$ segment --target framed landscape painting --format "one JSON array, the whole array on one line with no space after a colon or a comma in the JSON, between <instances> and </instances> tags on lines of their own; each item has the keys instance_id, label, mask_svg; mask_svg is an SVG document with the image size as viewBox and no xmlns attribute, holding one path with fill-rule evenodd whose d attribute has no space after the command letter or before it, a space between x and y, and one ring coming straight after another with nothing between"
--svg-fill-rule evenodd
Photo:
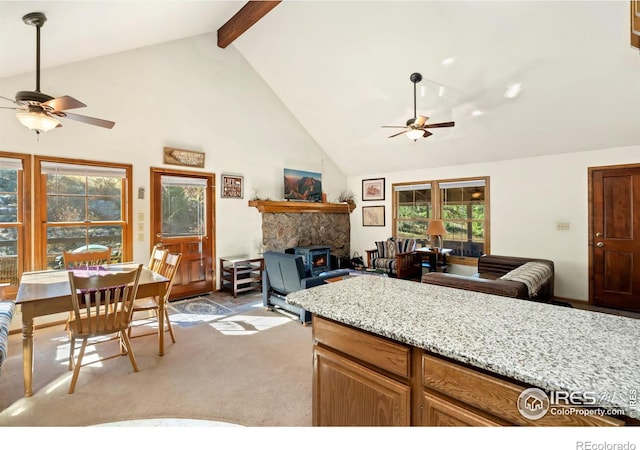
<instances>
[{"instance_id":1,"label":"framed landscape painting","mask_svg":"<svg viewBox=\"0 0 640 450\"><path fill-rule=\"evenodd\" d=\"M378 178L376 179L368 179L362 180L362 197L363 201L380 200L385 200L385 178Z\"/></svg>"},{"instance_id":2,"label":"framed landscape painting","mask_svg":"<svg viewBox=\"0 0 640 450\"><path fill-rule=\"evenodd\" d=\"M289 169L284 168L284 198L287 200L318 202L322 201L322 178L320 173Z\"/></svg>"},{"instance_id":3,"label":"framed landscape painting","mask_svg":"<svg viewBox=\"0 0 640 450\"><path fill-rule=\"evenodd\" d=\"M368 206L362 207L363 221L363 226L385 226L385 209L384 205L380 206Z\"/></svg>"}]
</instances>

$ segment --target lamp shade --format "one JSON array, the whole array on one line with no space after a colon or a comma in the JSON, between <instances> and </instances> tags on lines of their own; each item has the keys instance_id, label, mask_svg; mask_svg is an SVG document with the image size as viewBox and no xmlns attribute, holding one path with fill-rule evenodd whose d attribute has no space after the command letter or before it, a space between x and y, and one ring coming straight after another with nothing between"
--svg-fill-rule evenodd
<instances>
[{"instance_id":1,"label":"lamp shade","mask_svg":"<svg viewBox=\"0 0 640 450\"><path fill-rule=\"evenodd\" d=\"M413 130L409 130L406 134L409 139L416 141L424 136L424 132L423 130L415 129L411 129Z\"/></svg>"},{"instance_id":2,"label":"lamp shade","mask_svg":"<svg viewBox=\"0 0 640 450\"><path fill-rule=\"evenodd\" d=\"M60 122L56 119L42 112L36 111L30 111L26 112L20 112L16 114L16 116L22 124L31 130L35 130L39 132L45 132L56 128Z\"/></svg>"},{"instance_id":3,"label":"lamp shade","mask_svg":"<svg viewBox=\"0 0 640 450\"><path fill-rule=\"evenodd\" d=\"M428 228L427 230L427 234L431 236L441 236L446 234L446 230L445 228L442 220L435 219L430 221L429 222Z\"/></svg>"}]
</instances>

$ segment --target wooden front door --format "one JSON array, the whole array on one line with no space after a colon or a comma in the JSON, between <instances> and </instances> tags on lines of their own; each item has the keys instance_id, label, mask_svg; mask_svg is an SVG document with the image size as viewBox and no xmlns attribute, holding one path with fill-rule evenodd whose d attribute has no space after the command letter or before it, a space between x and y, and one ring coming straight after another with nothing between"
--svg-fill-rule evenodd
<instances>
[{"instance_id":1,"label":"wooden front door","mask_svg":"<svg viewBox=\"0 0 640 450\"><path fill-rule=\"evenodd\" d=\"M599 306L629 310L640 311L640 165L596 168L589 168L590 189L590 212L591 216L590 231L590 303Z\"/></svg>"},{"instance_id":2,"label":"wooden front door","mask_svg":"<svg viewBox=\"0 0 640 450\"><path fill-rule=\"evenodd\" d=\"M152 245L168 249L172 253L182 253L182 259L171 292L171 299L188 297L213 291L215 283L214 276L214 204L215 176L212 174L151 168L151 227Z\"/></svg>"}]
</instances>

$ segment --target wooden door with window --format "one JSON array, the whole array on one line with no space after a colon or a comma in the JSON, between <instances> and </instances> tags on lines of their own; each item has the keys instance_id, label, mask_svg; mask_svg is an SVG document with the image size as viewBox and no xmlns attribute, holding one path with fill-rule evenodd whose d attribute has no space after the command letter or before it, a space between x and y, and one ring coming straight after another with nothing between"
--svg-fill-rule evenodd
<instances>
[{"instance_id":1,"label":"wooden door with window","mask_svg":"<svg viewBox=\"0 0 640 450\"><path fill-rule=\"evenodd\" d=\"M154 246L166 248L172 253L182 253L182 260L175 279L171 294L171 299L188 297L213 291L214 281L214 202L215 178L214 174L151 168L151 242Z\"/></svg>"},{"instance_id":2,"label":"wooden door with window","mask_svg":"<svg viewBox=\"0 0 640 450\"><path fill-rule=\"evenodd\" d=\"M590 190L590 303L599 306L629 310L640 311L640 213L640 165L594 168L589 168Z\"/></svg>"}]
</instances>

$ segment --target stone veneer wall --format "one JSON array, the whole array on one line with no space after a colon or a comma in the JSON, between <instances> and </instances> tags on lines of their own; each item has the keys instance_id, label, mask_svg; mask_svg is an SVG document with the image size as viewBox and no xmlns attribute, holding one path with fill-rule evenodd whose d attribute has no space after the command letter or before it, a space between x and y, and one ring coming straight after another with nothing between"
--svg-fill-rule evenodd
<instances>
[{"instance_id":1,"label":"stone veneer wall","mask_svg":"<svg viewBox=\"0 0 640 450\"><path fill-rule=\"evenodd\" d=\"M348 257L350 253L350 221L349 214L339 213L262 213L262 229L263 243L265 251L283 251L288 248L299 246L309 246L322 245L331 246L331 255Z\"/></svg>"}]
</instances>

